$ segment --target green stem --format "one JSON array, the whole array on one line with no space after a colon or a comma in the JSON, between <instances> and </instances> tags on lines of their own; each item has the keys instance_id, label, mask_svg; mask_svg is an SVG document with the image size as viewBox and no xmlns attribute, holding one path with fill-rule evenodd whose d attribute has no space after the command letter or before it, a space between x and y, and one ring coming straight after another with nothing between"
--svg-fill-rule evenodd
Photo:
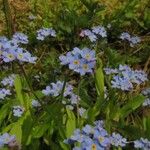
<instances>
[{"instance_id":1,"label":"green stem","mask_svg":"<svg viewBox=\"0 0 150 150\"><path fill-rule=\"evenodd\" d=\"M34 96L36 98L43 108L45 108L47 113L50 115L52 115L49 113L49 109L43 104L42 100L38 98L38 97L35 93L33 89L31 84L30 83L28 79L28 77L24 68L21 64L18 63L19 66L22 71L22 72L27 83L30 90Z\"/></svg>"},{"instance_id":2,"label":"green stem","mask_svg":"<svg viewBox=\"0 0 150 150\"><path fill-rule=\"evenodd\" d=\"M30 84L29 80L28 79L27 75L23 66L19 64L20 67L24 76L27 83L32 93L39 102L40 100L34 92L34 91L31 85Z\"/></svg>"},{"instance_id":3,"label":"green stem","mask_svg":"<svg viewBox=\"0 0 150 150\"><path fill-rule=\"evenodd\" d=\"M80 126L80 121L79 108L79 102L78 104L79 101L80 91L83 80L82 79L84 78L81 77L79 81L77 95L78 96L77 99L78 97L76 108L77 106L77 122L79 128Z\"/></svg>"}]
</instances>

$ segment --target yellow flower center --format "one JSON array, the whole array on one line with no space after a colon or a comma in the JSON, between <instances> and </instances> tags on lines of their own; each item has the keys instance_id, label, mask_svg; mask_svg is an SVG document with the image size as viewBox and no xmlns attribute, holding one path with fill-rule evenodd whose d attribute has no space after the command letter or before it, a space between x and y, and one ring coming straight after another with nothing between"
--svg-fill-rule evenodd
<instances>
[{"instance_id":1,"label":"yellow flower center","mask_svg":"<svg viewBox=\"0 0 150 150\"><path fill-rule=\"evenodd\" d=\"M73 63L76 65L79 65L79 61L77 60L76 59Z\"/></svg>"},{"instance_id":2,"label":"yellow flower center","mask_svg":"<svg viewBox=\"0 0 150 150\"><path fill-rule=\"evenodd\" d=\"M104 138L103 137L99 137L99 142L103 142L104 140Z\"/></svg>"},{"instance_id":3,"label":"yellow flower center","mask_svg":"<svg viewBox=\"0 0 150 150\"><path fill-rule=\"evenodd\" d=\"M96 145L94 144L92 144L92 146L91 150L97 150Z\"/></svg>"},{"instance_id":4,"label":"yellow flower center","mask_svg":"<svg viewBox=\"0 0 150 150\"><path fill-rule=\"evenodd\" d=\"M23 55L22 54L18 54L18 56L21 60L23 57Z\"/></svg>"},{"instance_id":5,"label":"yellow flower center","mask_svg":"<svg viewBox=\"0 0 150 150\"><path fill-rule=\"evenodd\" d=\"M5 138L4 140L6 143L9 142L9 138Z\"/></svg>"},{"instance_id":6,"label":"yellow flower center","mask_svg":"<svg viewBox=\"0 0 150 150\"><path fill-rule=\"evenodd\" d=\"M90 59L90 55L88 54L86 54L86 59Z\"/></svg>"},{"instance_id":7,"label":"yellow flower center","mask_svg":"<svg viewBox=\"0 0 150 150\"><path fill-rule=\"evenodd\" d=\"M11 59L15 58L14 57L14 55L12 54L8 54L7 57Z\"/></svg>"},{"instance_id":8,"label":"yellow flower center","mask_svg":"<svg viewBox=\"0 0 150 150\"><path fill-rule=\"evenodd\" d=\"M86 70L88 69L88 65L87 64L83 64L83 69Z\"/></svg>"}]
</instances>

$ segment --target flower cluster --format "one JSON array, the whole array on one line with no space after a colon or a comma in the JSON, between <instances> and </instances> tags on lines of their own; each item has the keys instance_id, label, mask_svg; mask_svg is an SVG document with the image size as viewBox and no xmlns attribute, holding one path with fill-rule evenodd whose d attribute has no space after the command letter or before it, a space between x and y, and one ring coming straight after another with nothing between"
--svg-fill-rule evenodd
<instances>
[{"instance_id":1,"label":"flower cluster","mask_svg":"<svg viewBox=\"0 0 150 150\"><path fill-rule=\"evenodd\" d=\"M150 88L148 88L144 90L143 89L142 93L146 98L143 104L143 106L150 106Z\"/></svg>"},{"instance_id":2,"label":"flower cluster","mask_svg":"<svg viewBox=\"0 0 150 150\"><path fill-rule=\"evenodd\" d=\"M85 108L81 107L80 107L78 110L79 115L83 118L87 118L86 110L87 111Z\"/></svg>"},{"instance_id":3,"label":"flower cluster","mask_svg":"<svg viewBox=\"0 0 150 150\"><path fill-rule=\"evenodd\" d=\"M119 65L119 68L117 69L108 68L104 68L105 71L107 75L112 74L116 74L114 75L113 76L113 77L111 81L112 85L113 88L117 88L122 90L125 91L129 91L133 89L135 83L136 84L138 85L148 80L147 78L147 74L144 71L140 70L132 70L129 66L125 65Z\"/></svg>"},{"instance_id":4,"label":"flower cluster","mask_svg":"<svg viewBox=\"0 0 150 150\"><path fill-rule=\"evenodd\" d=\"M17 32L13 35L12 41L15 43L16 43L20 44L18 43L23 44L28 44L29 40L28 42L28 38L25 34Z\"/></svg>"},{"instance_id":5,"label":"flower cluster","mask_svg":"<svg viewBox=\"0 0 150 150\"><path fill-rule=\"evenodd\" d=\"M120 39L125 40L127 40L130 44L131 47L133 47L137 44L141 42L141 39L140 38L136 36L132 36L128 33L127 32L123 32L120 36Z\"/></svg>"},{"instance_id":6,"label":"flower cluster","mask_svg":"<svg viewBox=\"0 0 150 150\"><path fill-rule=\"evenodd\" d=\"M116 133L112 133L112 134L111 138L110 136L111 144L117 147L119 146L122 147L126 146L127 140L127 139L122 137L120 134Z\"/></svg>"},{"instance_id":7,"label":"flower cluster","mask_svg":"<svg viewBox=\"0 0 150 150\"><path fill-rule=\"evenodd\" d=\"M25 110L24 108L18 105L19 106L13 106L13 115L17 117L21 117Z\"/></svg>"},{"instance_id":8,"label":"flower cluster","mask_svg":"<svg viewBox=\"0 0 150 150\"><path fill-rule=\"evenodd\" d=\"M0 147L1 149L4 145L8 145L15 141L16 141L16 139L14 135L11 135L7 133L3 133L5 134L0 135Z\"/></svg>"},{"instance_id":9,"label":"flower cluster","mask_svg":"<svg viewBox=\"0 0 150 150\"><path fill-rule=\"evenodd\" d=\"M88 48L85 48L81 50L79 48L75 47L73 50L73 51L68 52L66 55L65 57L65 55L61 55L59 58L61 62L62 65L68 65L69 67L69 69L74 70L76 72L80 73L80 75L85 75L87 73L92 73L93 71L93 69L96 63L95 52L95 51Z\"/></svg>"},{"instance_id":10,"label":"flower cluster","mask_svg":"<svg viewBox=\"0 0 150 150\"><path fill-rule=\"evenodd\" d=\"M15 75L16 74L12 74L9 76L4 78L0 83L4 86L12 87L14 85ZM7 97L5 96L11 95L10 89L3 88L1 89L0 87L0 99L5 100L3 99Z\"/></svg>"},{"instance_id":11,"label":"flower cluster","mask_svg":"<svg viewBox=\"0 0 150 150\"><path fill-rule=\"evenodd\" d=\"M55 30L54 30L51 28L41 28L43 29L39 29L37 32L37 39L42 41L47 37L49 36L56 37L56 33Z\"/></svg>"},{"instance_id":12,"label":"flower cluster","mask_svg":"<svg viewBox=\"0 0 150 150\"><path fill-rule=\"evenodd\" d=\"M111 144L112 145L118 147L118 146L123 147L126 145L127 141L125 138L124 138L119 134L113 133L112 136L108 134L106 130L105 130L103 126L103 122L101 121L97 121L93 124L96 126L87 125L82 128L82 130L78 129L75 130L73 135L68 139L64 141L65 143L69 144L73 144L80 143L80 147L74 147L73 150L79 150L83 149L88 150L103 150L109 148Z\"/></svg>"},{"instance_id":13,"label":"flower cluster","mask_svg":"<svg viewBox=\"0 0 150 150\"><path fill-rule=\"evenodd\" d=\"M1 82L2 85L4 86L8 86L12 87L14 85L15 75L16 74L12 74L9 76L4 78Z\"/></svg>"},{"instance_id":14,"label":"flower cluster","mask_svg":"<svg viewBox=\"0 0 150 150\"><path fill-rule=\"evenodd\" d=\"M5 97L9 95L11 95L10 90L8 89L3 88L1 89L0 87L0 101L2 99L3 101Z\"/></svg>"},{"instance_id":15,"label":"flower cluster","mask_svg":"<svg viewBox=\"0 0 150 150\"><path fill-rule=\"evenodd\" d=\"M80 36L83 37L88 37L89 38L91 42L96 42L96 41L99 37L103 37L103 38L107 37L107 33L104 27L102 26L96 26L91 29L92 30L86 29L81 31Z\"/></svg>"},{"instance_id":16,"label":"flower cluster","mask_svg":"<svg viewBox=\"0 0 150 150\"><path fill-rule=\"evenodd\" d=\"M33 99L31 103L33 108L34 106L36 108L41 106L41 105L38 101Z\"/></svg>"},{"instance_id":17,"label":"flower cluster","mask_svg":"<svg viewBox=\"0 0 150 150\"><path fill-rule=\"evenodd\" d=\"M10 62L17 60L20 62L24 62L35 63L36 57L32 57L30 53L26 50L20 47L21 42L22 44L26 44L28 43L28 39L27 36L22 33L16 33L12 36L14 37L10 40L9 40L5 37L0 37L0 58L2 61L7 63Z\"/></svg>"},{"instance_id":18,"label":"flower cluster","mask_svg":"<svg viewBox=\"0 0 150 150\"><path fill-rule=\"evenodd\" d=\"M148 139L140 138L140 140L135 140L134 142L134 146L135 148L139 148L145 150L149 150L150 148L150 141Z\"/></svg>"},{"instance_id":19,"label":"flower cluster","mask_svg":"<svg viewBox=\"0 0 150 150\"><path fill-rule=\"evenodd\" d=\"M77 104L80 99L77 95L73 93L73 86L67 83L66 84L64 90L63 96L66 98L68 98L61 102L67 106L65 107L71 108L69 109L73 109L72 105L73 105ZM51 83L51 85L50 86L46 86L46 89L42 90L42 93L47 96L55 96L53 97L59 96L62 92L64 84L64 82L58 81L55 83ZM68 105L69 102L71 105Z\"/></svg>"}]
</instances>

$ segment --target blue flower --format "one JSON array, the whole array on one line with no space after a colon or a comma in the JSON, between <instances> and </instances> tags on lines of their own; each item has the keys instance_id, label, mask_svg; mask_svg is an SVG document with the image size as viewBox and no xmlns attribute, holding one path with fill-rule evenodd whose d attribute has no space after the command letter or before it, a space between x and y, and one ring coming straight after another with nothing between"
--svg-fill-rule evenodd
<instances>
[{"instance_id":1,"label":"blue flower","mask_svg":"<svg viewBox=\"0 0 150 150\"><path fill-rule=\"evenodd\" d=\"M93 138L97 140L99 144L103 147L107 147L110 143L109 137L107 131L105 129L101 128L100 130L100 127L98 131L97 128L94 133Z\"/></svg>"},{"instance_id":2,"label":"blue flower","mask_svg":"<svg viewBox=\"0 0 150 150\"><path fill-rule=\"evenodd\" d=\"M128 33L127 32L123 32L120 36L120 39L125 40L127 40L130 44L131 47L133 47L137 44L141 42L141 39L140 38L136 36L132 36Z\"/></svg>"},{"instance_id":3,"label":"blue flower","mask_svg":"<svg viewBox=\"0 0 150 150\"><path fill-rule=\"evenodd\" d=\"M84 36L88 37L91 42L96 42L98 38L98 36L100 36L104 38L105 37L107 37L107 33L104 27L102 26L96 26L91 29L93 30L86 29L82 30L80 34L80 37L86 37Z\"/></svg>"},{"instance_id":4,"label":"blue flower","mask_svg":"<svg viewBox=\"0 0 150 150\"><path fill-rule=\"evenodd\" d=\"M86 113L86 109L85 109L82 107L78 109L79 115L83 118L87 118L87 114L84 113Z\"/></svg>"},{"instance_id":5,"label":"blue flower","mask_svg":"<svg viewBox=\"0 0 150 150\"><path fill-rule=\"evenodd\" d=\"M78 103L80 99L81 98L77 95L73 93L70 94L70 99L69 100L72 105L77 104L78 104Z\"/></svg>"},{"instance_id":6,"label":"blue flower","mask_svg":"<svg viewBox=\"0 0 150 150\"><path fill-rule=\"evenodd\" d=\"M90 125L87 124L86 126L82 128L82 131L85 133L83 134L91 135L89 134L94 134L94 128Z\"/></svg>"},{"instance_id":7,"label":"blue flower","mask_svg":"<svg viewBox=\"0 0 150 150\"><path fill-rule=\"evenodd\" d=\"M124 147L125 145L126 147L127 139L122 137L121 135L117 133L116 135L116 133L112 133L112 135L110 139L111 140L111 144L117 147L119 146Z\"/></svg>"},{"instance_id":8,"label":"blue flower","mask_svg":"<svg viewBox=\"0 0 150 150\"><path fill-rule=\"evenodd\" d=\"M11 95L10 90L8 89L3 88L1 89L0 87L0 100L5 98L7 95Z\"/></svg>"},{"instance_id":9,"label":"blue flower","mask_svg":"<svg viewBox=\"0 0 150 150\"><path fill-rule=\"evenodd\" d=\"M29 40L28 42L28 38L25 34L18 32L16 32L13 36L12 41L17 43L28 44Z\"/></svg>"},{"instance_id":10,"label":"blue flower","mask_svg":"<svg viewBox=\"0 0 150 150\"><path fill-rule=\"evenodd\" d=\"M130 41L130 46L133 47L137 44L141 42L141 39L139 37L135 36L136 37L131 37L129 41Z\"/></svg>"},{"instance_id":11,"label":"blue flower","mask_svg":"<svg viewBox=\"0 0 150 150\"><path fill-rule=\"evenodd\" d=\"M104 38L105 37L107 37L107 33L104 27L102 26L97 26L92 28L92 32L98 35L99 35Z\"/></svg>"},{"instance_id":12,"label":"blue flower","mask_svg":"<svg viewBox=\"0 0 150 150\"><path fill-rule=\"evenodd\" d=\"M19 106L13 106L13 115L16 117L21 117L25 110L23 107Z\"/></svg>"},{"instance_id":13,"label":"blue flower","mask_svg":"<svg viewBox=\"0 0 150 150\"><path fill-rule=\"evenodd\" d=\"M2 54L3 61L7 63L7 62L11 62L15 60L16 59L15 55L15 51L11 50L13 51L8 50L10 51L4 51Z\"/></svg>"},{"instance_id":14,"label":"blue flower","mask_svg":"<svg viewBox=\"0 0 150 150\"><path fill-rule=\"evenodd\" d=\"M45 96L46 94L46 96L51 94L51 90L50 86L46 86L46 89L43 89L42 92Z\"/></svg>"},{"instance_id":15,"label":"blue flower","mask_svg":"<svg viewBox=\"0 0 150 150\"><path fill-rule=\"evenodd\" d=\"M62 65L66 65L69 64L72 59L72 57L73 57L71 52L69 52L65 55L67 56L61 55L60 54L59 58L61 62Z\"/></svg>"},{"instance_id":16,"label":"blue flower","mask_svg":"<svg viewBox=\"0 0 150 150\"><path fill-rule=\"evenodd\" d=\"M129 41L131 37L129 33L125 32L124 32L120 35L120 39L124 40L128 40Z\"/></svg>"},{"instance_id":17,"label":"blue flower","mask_svg":"<svg viewBox=\"0 0 150 150\"><path fill-rule=\"evenodd\" d=\"M32 103L32 107L36 107L34 108L39 107L42 105L38 102L38 101L33 99L31 105Z\"/></svg>"},{"instance_id":18,"label":"blue flower","mask_svg":"<svg viewBox=\"0 0 150 150\"><path fill-rule=\"evenodd\" d=\"M81 37L87 36L90 40L91 42L95 42L97 40L97 36L91 31L88 29L84 29L86 30L82 30L80 34Z\"/></svg>"},{"instance_id":19,"label":"blue flower","mask_svg":"<svg viewBox=\"0 0 150 150\"><path fill-rule=\"evenodd\" d=\"M81 133L80 129L76 129L73 134L69 139L70 139L75 142L79 142L82 143L87 137L87 136Z\"/></svg>"},{"instance_id":20,"label":"blue flower","mask_svg":"<svg viewBox=\"0 0 150 150\"><path fill-rule=\"evenodd\" d=\"M104 146L103 148L101 145L100 146L98 142L94 140L89 137L85 138L83 142L81 144L82 149L85 150L104 150Z\"/></svg>"},{"instance_id":21,"label":"blue flower","mask_svg":"<svg viewBox=\"0 0 150 150\"><path fill-rule=\"evenodd\" d=\"M91 62L87 63L87 62L83 60L83 62L82 60L79 67L74 69L74 71L78 72L79 73L81 74L79 75L85 75L87 73L92 73L93 71L93 69L95 65L95 61L93 62Z\"/></svg>"},{"instance_id":22,"label":"blue flower","mask_svg":"<svg viewBox=\"0 0 150 150\"><path fill-rule=\"evenodd\" d=\"M150 141L148 139L140 138L140 140L135 140L134 143L134 147L136 148L140 148L144 150L149 150L150 148Z\"/></svg>"},{"instance_id":23,"label":"blue flower","mask_svg":"<svg viewBox=\"0 0 150 150\"><path fill-rule=\"evenodd\" d=\"M11 135L7 133L3 133L5 134L0 135L0 147L1 149L4 145L8 145L10 143L15 141L16 139L14 135Z\"/></svg>"},{"instance_id":24,"label":"blue flower","mask_svg":"<svg viewBox=\"0 0 150 150\"><path fill-rule=\"evenodd\" d=\"M132 70L129 66L125 65L119 65L119 68L117 69L108 68L104 68L105 72L107 75L114 74L116 74L112 77L111 84L112 82L112 87L115 88L116 88L120 89L124 91L128 91L132 90L134 85L136 84L138 85L142 83L143 83L149 79L147 79L147 75L144 71L140 70Z\"/></svg>"},{"instance_id":25,"label":"blue flower","mask_svg":"<svg viewBox=\"0 0 150 150\"><path fill-rule=\"evenodd\" d=\"M113 88L117 88L122 90L125 91L130 91L133 87L132 83L126 78L125 77L121 77L117 75L115 77L114 75L112 82L111 80L112 86Z\"/></svg>"},{"instance_id":26,"label":"blue flower","mask_svg":"<svg viewBox=\"0 0 150 150\"><path fill-rule=\"evenodd\" d=\"M9 76L4 78L1 82L4 86L8 86L7 85L11 87L14 85L15 76L16 75L12 74Z\"/></svg>"},{"instance_id":27,"label":"blue flower","mask_svg":"<svg viewBox=\"0 0 150 150\"><path fill-rule=\"evenodd\" d=\"M143 103L143 106L150 106L150 88L147 88L145 89L141 92L145 97L146 98Z\"/></svg>"},{"instance_id":28,"label":"blue flower","mask_svg":"<svg viewBox=\"0 0 150 150\"><path fill-rule=\"evenodd\" d=\"M51 28L41 28L43 29L39 29L37 32L37 39L42 41L47 37L49 36L56 37L56 33L55 30L54 30Z\"/></svg>"},{"instance_id":29,"label":"blue flower","mask_svg":"<svg viewBox=\"0 0 150 150\"><path fill-rule=\"evenodd\" d=\"M13 36L12 40L5 39L4 36L2 39L1 37L0 44L0 57L2 60L2 61L7 63L10 62L17 60L20 62L24 62L35 63L35 62L37 58L38 57L32 57L30 53L26 50L22 48L18 45L20 43L27 44L28 42L27 36L22 33L17 33Z\"/></svg>"},{"instance_id":30,"label":"blue flower","mask_svg":"<svg viewBox=\"0 0 150 150\"><path fill-rule=\"evenodd\" d=\"M78 149L87 150L104 150L110 147L111 145L109 144L111 144L118 147L124 147L128 141L119 134L113 133L111 137L103 127L103 121L99 120L99 121L94 122L95 126L88 125L88 124L83 127L82 130L78 129L75 130L74 133L69 139L65 140L65 143L69 144L73 144L76 145L73 149L78 150ZM75 147L77 146L78 144L78 147Z\"/></svg>"},{"instance_id":31,"label":"blue flower","mask_svg":"<svg viewBox=\"0 0 150 150\"><path fill-rule=\"evenodd\" d=\"M92 51L92 50L88 48L84 48L81 52L80 50L80 53L82 57L83 58L88 61L94 61L95 59L95 51Z\"/></svg>"},{"instance_id":32,"label":"blue flower","mask_svg":"<svg viewBox=\"0 0 150 150\"><path fill-rule=\"evenodd\" d=\"M87 48L85 48L81 50L79 48L75 47L73 50L73 51L67 53L66 56L62 55L59 58L61 62L62 65L68 65L69 67L69 69L73 70L78 73L80 73L80 75L85 75L87 73L93 73L93 69L96 63L95 53L96 52Z\"/></svg>"},{"instance_id":33,"label":"blue flower","mask_svg":"<svg viewBox=\"0 0 150 150\"><path fill-rule=\"evenodd\" d=\"M73 57L72 58L70 61L69 65L69 69L75 70L76 68L76 70L80 67L81 61L81 60L78 55L76 55Z\"/></svg>"}]
</instances>

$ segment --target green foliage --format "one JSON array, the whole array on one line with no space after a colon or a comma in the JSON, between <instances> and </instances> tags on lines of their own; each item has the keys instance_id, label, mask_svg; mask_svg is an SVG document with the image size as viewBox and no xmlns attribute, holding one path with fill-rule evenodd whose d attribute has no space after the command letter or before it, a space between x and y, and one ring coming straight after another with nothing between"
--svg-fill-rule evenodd
<instances>
[{"instance_id":1,"label":"green foliage","mask_svg":"<svg viewBox=\"0 0 150 150\"><path fill-rule=\"evenodd\" d=\"M81 128L87 124L92 124L97 120L105 120L105 125L108 132L111 133L115 131L120 133L131 141L143 137L150 139L150 117L149 108L141 106L146 98L140 94L143 89L149 86L149 82L138 87L135 87L134 91L124 92L111 87L111 76L105 76L103 69L105 67L117 67L121 64L127 64L136 69L143 69L149 75L150 46L149 45L150 37L149 33L150 19L150 15L148 6L149 0L140 1L136 0L119 1L115 0L110 1L108 0L68 0L32 0L21 3L17 2L13 2L6 6L6 1L3 12L3 3L0 2L0 35L7 35L11 36L12 32L19 31L27 33L30 41L28 45L22 46L29 50L38 57L36 64L19 64L15 62L3 65L0 57L0 80L11 73L15 73L16 77L14 83L14 87L11 87L12 95L3 101L0 100L0 133L8 132L12 134L16 135L17 143L24 150L32 149L35 150L47 149L56 150L71 150L71 146L65 145L64 140L70 137L76 128ZM58 58L61 54L65 54L75 47L88 47L96 51L96 67L93 75L86 75L82 77L64 67L61 66ZM108 37L103 39L99 39L96 43L92 43L87 39L79 36L82 29L90 29L96 25L101 25L107 27ZM67 109L62 102L65 99L63 95L67 81L74 86L74 91L80 98L79 104L73 106L76 108L72 110ZM43 95L41 91L49 84L58 80L65 81L63 89L60 95L56 97L47 97ZM57 33L57 38L46 38L45 41L38 41L36 38L36 31L42 27L53 27ZM134 47L130 47L128 43L120 40L119 36L123 32L128 32L133 35L137 35L142 39L141 43ZM12 110L14 105L19 105L25 108L24 114L19 119L13 116ZM38 108L33 108L31 103L34 98L42 105ZM86 113L80 117L79 110L80 107L86 108ZM29 20L28 16L33 14L37 19ZM107 88L107 98L105 91L105 85ZM0 83L0 89L3 87ZM111 24L110 28L107 26Z\"/></svg>"}]
</instances>

